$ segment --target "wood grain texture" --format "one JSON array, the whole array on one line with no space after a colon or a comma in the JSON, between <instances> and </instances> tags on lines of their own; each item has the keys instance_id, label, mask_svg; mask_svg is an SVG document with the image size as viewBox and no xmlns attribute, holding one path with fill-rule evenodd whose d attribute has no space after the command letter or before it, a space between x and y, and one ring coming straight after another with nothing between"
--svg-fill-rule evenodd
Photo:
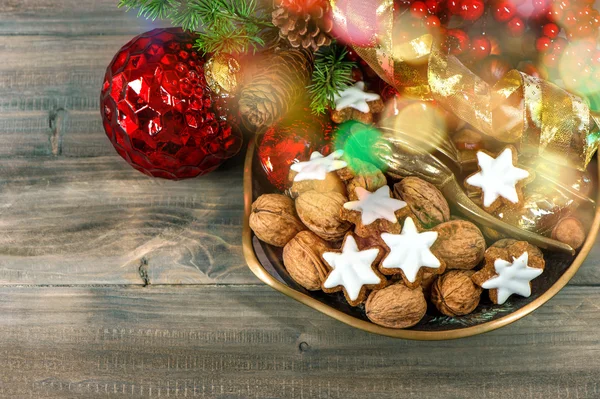
<instances>
[{"instance_id":1,"label":"wood grain texture","mask_svg":"<svg viewBox=\"0 0 600 399\"><path fill-rule=\"evenodd\" d=\"M32 35L79 36L88 34L97 35L133 35L161 24L136 18L137 12L132 11L127 13L122 9L117 8L118 0L1 0L0 5L0 35L12 36L17 35Z\"/></svg>"},{"instance_id":2,"label":"wood grain texture","mask_svg":"<svg viewBox=\"0 0 600 399\"><path fill-rule=\"evenodd\" d=\"M104 135L100 117L99 96L106 67L120 47L130 40L132 36L86 36L82 37L36 36L0 36L0 56L3 61L0 65L0 135L1 139L0 156L62 155L80 157L114 155L114 150ZM59 148L54 152L49 138L53 134L60 135ZM141 28L138 33L147 30Z\"/></svg>"},{"instance_id":3,"label":"wood grain texture","mask_svg":"<svg viewBox=\"0 0 600 399\"><path fill-rule=\"evenodd\" d=\"M600 344L598 336L600 289L568 287L549 303L521 321L492 333L456 341L436 342L411 342L376 336L350 328L265 287L197 287L65 288L0 288L0 393L2 397L66 398L127 397L286 398L503 398L594 398L600 396Z\"/></svg>"},{"instance_id":4,"label":"wood grain texture","mask_svg":"<svg viewBox=\"0 0 600 399\"><path fill-rule=\"evenodd\" d=\"M247 267L241 253L242 189L242 171L237 158L212 174L200 178L177 182L149 178L132 169L119 156L107 157L81 158L48 157L0 159L0 175L4 177L0 187L0 284L178 284L257 283L256 279Z\"/></svg>"}]
</instances>

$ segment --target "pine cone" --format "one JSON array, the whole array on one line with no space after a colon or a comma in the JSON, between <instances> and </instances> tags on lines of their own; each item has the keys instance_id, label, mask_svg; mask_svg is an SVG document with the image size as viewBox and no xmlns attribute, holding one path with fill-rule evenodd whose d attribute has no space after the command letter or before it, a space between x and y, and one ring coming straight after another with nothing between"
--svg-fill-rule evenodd
<instances>
[{"instance_id":1,"label":"pine cone","mask_svg":"<svg viewBox=\"0 0 600 399\"><path fill-rule=\"evenodd\" d=\"M313 52L305 49L291 49L277 52L266 57L249 82L241 90L239 98L239 106L240 112L248 123L256 127L269 125L284 115L306 91L306 87L312 74L314 57Z\"/></svg>"},{"instance_id":2,"label":"pine cone","mask_svg":"<svg viewBox=\"0 0 600 399\"><path fill-rule=\"evenodd\" d=\"M280 4L276 7L272 14L272 23L279 28L279 34L281 38L287 38L292 47L297 48L302 47L307 49L310 48L315 51L320 47L331 44L331 38L329 34L333 26L333 22L330 16L331 11L331 7L328 0L281 0Z\"/></svg>"}]
</instances>

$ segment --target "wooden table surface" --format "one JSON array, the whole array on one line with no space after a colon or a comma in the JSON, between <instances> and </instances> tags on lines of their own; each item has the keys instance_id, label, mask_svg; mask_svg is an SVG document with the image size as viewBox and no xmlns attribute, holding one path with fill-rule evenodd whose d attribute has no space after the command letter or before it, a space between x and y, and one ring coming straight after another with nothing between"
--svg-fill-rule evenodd
<instances>
[{"instance_id":1,"label":"wooden table surface","mask_svg":"<svg viewBox=\"0 0 600 399\"><path fill-rule=\"evenodd\" d=\"M259 282L245 265L241 247L242 199L242 156L206 177L177 182L148 178L129 167L115 152L104 134L99 114L99 92L105 68L117 50L134 36L155 26L115 7L118 0L0 0L0 398L201 397L213 398L573 398L600 398L600 244L596 247L571 283L540 310L508 327L476 337L446 342L416 342L391 339L352 329L282 295Z\"/></svg>"}]
</instances>

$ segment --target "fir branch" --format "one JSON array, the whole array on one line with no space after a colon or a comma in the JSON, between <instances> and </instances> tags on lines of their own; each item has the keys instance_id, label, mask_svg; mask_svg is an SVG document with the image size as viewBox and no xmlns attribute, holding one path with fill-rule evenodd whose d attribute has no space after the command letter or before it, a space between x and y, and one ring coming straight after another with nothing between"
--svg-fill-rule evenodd
<instances>
[{"instance_id":1,"label":"fir branch","mask_svg":"<svg viewBox=\"0 0 600 399\"><path fill-rule=\"evenodd\" d=\"M265 45L265 39L273 35L274 27L271 22L269 12L257 4L257 0L120 0L119 7L124 7L128 10L137 9L138 15L150 19L170 19L173 25L182 27L184 30L199 31L199 36L196 45L202 52L218 52L222 51L235 52L245 52L251 49L255 51L259 47Z\"/></svg>"},{"instance_id":2,"label":"fir branch","mask_svg":"<svg viewBox=\"0 0 600 399\"><path fill-rule=\"evenodd\" d=\"M250 25L241 30L226 23L214 25L211 29L206 30L206 32L199 34L199 38L196 41L195 47L204 53L220 53L218 52L235 53L237 52L242 53L247 52L251 47L254 51L260 46L265 44L264 40L256 33L256 28Z\"/></svg>"},{"instance_id":3,"label":"fir branch","mask_svg":"<svg viewBox=\"0 0 600 399\"><path fill-rule=\"evenodd\" d=\"M311 96L311 109L314 114L324 114L327 108L335 108L335 97L340 92L349 87L352 82L352 69L356 63L344 59L348 52L344 48L334 43L328 48L321 48L316 56L315 63L315 67L312 77L312 82L308 89Z\"/></svg>"},{"instance_id":4,"label":"fir branch","mask_svg":"<svg viewBox=\"0 0 600 399\"><path fill-rule=\"evenodd\" d=\"M125 7L128 11L132 9L138 9L138 17L143 17L150 20L163 19L167 18L172 9L176 6L176 2L173 0L120 0L118 7Z\"/></svg>"}]
</instances>

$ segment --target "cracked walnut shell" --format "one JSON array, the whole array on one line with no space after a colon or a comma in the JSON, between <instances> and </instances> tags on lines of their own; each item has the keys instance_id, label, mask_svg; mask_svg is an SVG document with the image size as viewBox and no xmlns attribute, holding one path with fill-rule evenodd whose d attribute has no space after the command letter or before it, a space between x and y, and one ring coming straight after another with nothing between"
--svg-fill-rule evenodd
<instances>
[{"instance_id":1,"label":"cracked walnut shell","mask_svg":"<svg viewBox=\"0 0 600 399\"><path fill-rule=\"evenodd\" d=\"M257 198L255 202L252 204L251 213L249 217L249 223L250 227L258 238L268 244L280 247L284 246L299 232L307 229L299 219L295 209L293 200L286 196L278 194L264 194Z\"/></svg>"}]
</instances>

